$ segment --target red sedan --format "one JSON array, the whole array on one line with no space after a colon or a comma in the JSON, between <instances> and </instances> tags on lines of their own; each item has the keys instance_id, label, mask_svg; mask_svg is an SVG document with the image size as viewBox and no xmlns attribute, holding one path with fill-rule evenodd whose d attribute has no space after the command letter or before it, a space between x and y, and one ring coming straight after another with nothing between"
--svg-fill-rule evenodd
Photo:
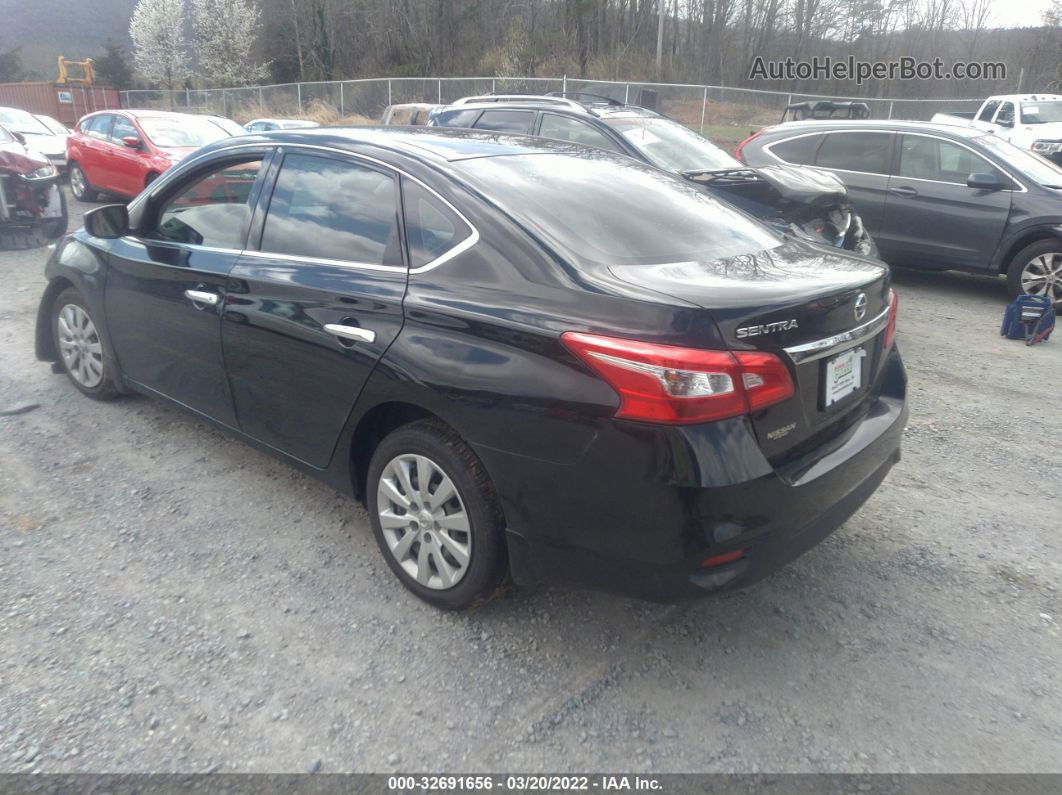
<instances>
[{"instance_id":1,"label":"red sedan","mask_svg":"<svg viewBox=\"0 0 1062 795\"><path fill-rule=\"evenodd\" d=\"M208 117L151 110L110 110L89 114L82 118L67 143L67 151L71 189L75 197L82 201L94 201L101 192L133 198L169 167L200 147L231 135L220 123Z\"/></svg>"}]
</instances>

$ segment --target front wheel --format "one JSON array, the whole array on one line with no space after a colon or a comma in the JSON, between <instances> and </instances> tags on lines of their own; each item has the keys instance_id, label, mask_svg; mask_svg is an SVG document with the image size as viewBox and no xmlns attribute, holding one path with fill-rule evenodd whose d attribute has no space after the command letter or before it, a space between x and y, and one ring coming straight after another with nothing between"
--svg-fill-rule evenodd
<instances>
[{"instance_id":1,"label":"front wheel","mask_svg":"<svg viewBox=\"0 0 1062 795\"><path fill-rule=\"evenodd\" d=\"M76 163L72 163L69 167L69 176L71 191L75 198L83 202L95 202L98 198L98 192L92 188L85 174L80 165Z\"/></svg>"},{"instance_id":2,"label":"front wheel","mask_svg":"<svg viewBox=\"0 0 1062 795\"><path fill-rule=\"evenodd\" d=\"M84 299L76 289L68 288L57 297L53 307L52 320L55 348L65 371L74 386L82 393L91 398L99 400L111 400L120 394L114 382L116 368L104 345L97 325Z\"/></svg>"},{"instance_id":3,"label":"front wheel","mask_svg":"<svg viewBox=\"0 0 1062 795\"><path fill-rule=\"evenodd\" d=\"M433 606L451 610L465 609L488 601L499 589L507 573L504 522L494 489L479 459L462 439L446 426L430 419L403 426L386 437L376 449L369 466L367 482L368 507L375 536L389 567L410 591Z\"/></svg>"},{"instance_id":4,"label":"front wheel","mask_svg":"<svg viewBox=\"0 0 1062 795\"><path fill-rule=\"evenodd\" d=\"M1010 263L1007 272L1007 282L1009 294L1013 298L1022 295L1048 296L1056 307L1062 306L1062 240L1049 239L1034 243L1018 252Z\"/></svg>"}]
</instances>

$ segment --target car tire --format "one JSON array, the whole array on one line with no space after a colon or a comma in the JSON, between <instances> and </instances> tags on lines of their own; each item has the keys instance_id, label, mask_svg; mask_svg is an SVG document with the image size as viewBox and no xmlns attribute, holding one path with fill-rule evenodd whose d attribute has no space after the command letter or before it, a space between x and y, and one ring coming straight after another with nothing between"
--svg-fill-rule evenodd
<instances>
[{"instance_id":1,"label":"car tire","mask_svg":"<svg viewBox=\"0 0 1062 795\"><path fill-rule=\"evenodd\" d=\"M55 349L60 364L71 382L83 394L95 400L112 400L121 394L116 384L117 368L102 338L102 333L81 293L73 288L67 288L57 296L52 308L52 330Z\"/></svg>"},{"instance_id":2,"label":"car tire","mask_svg":"<svg viewBox=\"0 0 1062 795\"><path fill-rule=\"evenodd\" d=\"M1038 285L1043 285L1045 291L1050 291L1053 302L1056 307L1062 307L1062 239L1051 238L1034 243L1021 250L1012 258L1006 273L1008 291L1011 299L1021 295L1031 294L1045 295L1044 290L1038 293L1033 291ZM1044 281L1037 280L1042 274Z\"/></svg>"},{"instance_id":3,"label":"car tire","mask_svg":"<svg viewBox=\"0 0 1062 795\"><path fill-rule=\"evenodd\" d=\"M446 610L464 610L487 602L500 591L508 570L504 520L497 496L484 467L469 446L452 430L436 420L421 420L398 428L382 440L370 460L366 481L367 503L374 534L387 564L406 588L428 603Z\"/></svg>"},{"instance_id":4,"label":"car tire","mask_svg":"<svg viewBox=\"0 0 1062 795\"><path fill-rule=\"evenodd\" d=\"M70 163L69 168L69 179L72 193L77 200L88 203L96 201L99 197L99 192L91 186L84 172L78 163Z\"/></svg>"}]
</instances>

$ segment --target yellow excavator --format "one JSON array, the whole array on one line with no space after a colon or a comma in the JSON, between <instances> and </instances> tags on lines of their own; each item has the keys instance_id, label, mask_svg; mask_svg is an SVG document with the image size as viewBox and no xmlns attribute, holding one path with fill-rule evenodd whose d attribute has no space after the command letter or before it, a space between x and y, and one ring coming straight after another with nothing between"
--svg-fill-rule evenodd
<instances>
[{"instance_id":1,"label":"yellow excavator","mask_svg":"<svg viewBox=\"0 0 1062 795\"><path fill-rule=\"evenodd\" d=\"M58 56L58 83L65 84L72 84L93 85L95 78L93 60L90 58L83 61L74 61L66 59L64 56ZM70 70L72 68L76 70L81 69L80 76L71 75Z\"/></svg>"}]
</instances>

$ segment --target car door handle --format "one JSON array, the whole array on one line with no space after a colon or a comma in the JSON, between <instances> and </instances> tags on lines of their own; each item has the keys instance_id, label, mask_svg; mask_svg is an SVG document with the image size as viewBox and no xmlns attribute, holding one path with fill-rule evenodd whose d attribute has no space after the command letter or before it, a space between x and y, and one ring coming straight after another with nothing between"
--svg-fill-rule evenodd
<instances>
[{"instance_id":1,"label":"car door handle","mask_svg":"<svg viewBox=\"0 0 1062 795\"><path fill-rule=\"evenodd\" d=\"M339 324L327 324L323 327L327 332L333 335L344 339L371 343L375 341L376 335L373 331L359 327Z\"/></svg>"},{"instance_id":2,"label":"car door handle","mask_svg":"<svg viewBox=\"0 0 1062 795\"><path fill-rule=\"evenodd\" d=\"M906 197L912 197L918 195L916 189L908 186L899 186L897 187L888 188L890 192L896 195Z\"/></svg>"},{"instance_id":3,"label":"car door handle","mask_svg":"<svg viewBox=\"0 0 1062 795\"><path fill-rule=\"evenodd\" d=\"M202 304L210 306L217 305L220 299L219 295L215 292L192 289L184 290L184 295L195 304Z\"/></svg>"}]
</instances>

